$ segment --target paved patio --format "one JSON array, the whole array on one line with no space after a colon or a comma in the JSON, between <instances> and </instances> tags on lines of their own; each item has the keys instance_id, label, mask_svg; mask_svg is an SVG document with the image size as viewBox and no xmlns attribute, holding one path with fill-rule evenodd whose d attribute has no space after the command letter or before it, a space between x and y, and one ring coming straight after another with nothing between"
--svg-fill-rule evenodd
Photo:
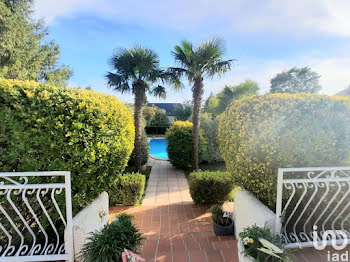
<instances>
[{"instance_id":1,"label":"paved patio","mask_svg":"<svg viewBox=\"0 0 350 262\"><path fill-rule=\"evenodd\" d=\"M113 219L116 213L124 211L135 216L134 222L143 234L144 240L140 251L142 255L147 261L182 262L212 262L217 261L234 262L238 262L237 251L237 245L234 236L216 237L213 232L211 214L207 212L208 207L198 206L194 204L191 198L187 181L183 171L175 168L167 161L150 159L148 165L152 165L152 170L149 179L145 197L141 206L129 207L114 207L110 208L110 220ZM226 204L225 209L232 211L233 207L232 203Z\"/></svg>"},{"instance_id":2,"label":"paved patio","mask_svg":"<svg viewBox=\"0 0 350 262\"><path fill-rule=\"evenodd\" d=\"M135 216L134 222L143 234L144 240L140 252L146 261L183 262L213 262L217 261L234 262L238 262L237 253L237 245L234 236L216 237L213 232L211 216L207 211L207 207L199 207L193 204L173 204L171 205L127 207L114 207L110 209L110 219L112 220L116 213L123 211Z\"/></svg>"},{"instance_id":3,"label":"paved patio","mask_svg":"<svg viewBox=\"0 0 350 262\"><path fill-rule=\"evenodd\" d=\"M116 214L120 212L126 212L135 216L134 224L139 228L142 233L144 238L140 252L146 261L181 262L238 262L237 247L237 240L232 236L216 237L213 232L211 215L208 211L209 206L198 206L194 204L190 196L188 184L183 171L175 168L167 161L150 159L148 163L152 168L146 191L146 195L141 206L134 206L128 207L122 206L110 208L110 221L112 221ZM329 249L321 252L316 252L314 248L309 248L294 252L294 262L315 262L328 261L328 253ZM225 203L224 210L233 212L233 203Z\"/></svg>"}]
</instances>

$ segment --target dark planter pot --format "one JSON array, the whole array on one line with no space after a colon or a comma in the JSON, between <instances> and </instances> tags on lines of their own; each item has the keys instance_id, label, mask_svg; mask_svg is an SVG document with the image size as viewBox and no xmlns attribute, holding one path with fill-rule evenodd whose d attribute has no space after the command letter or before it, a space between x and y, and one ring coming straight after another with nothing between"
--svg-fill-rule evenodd
<instances>
[{"instance_id":1,"label":"dark planter pot","mask_svg":"<svg viewBox=\"0 0 350 262\"><path fill-rule=\"evenodd\" d=\"M231 224L232 225L224 226L214 223L213 224L214 233L216 236L233 235L234 233L234 225L233 220Z\"/></svg>"}]
</instances>

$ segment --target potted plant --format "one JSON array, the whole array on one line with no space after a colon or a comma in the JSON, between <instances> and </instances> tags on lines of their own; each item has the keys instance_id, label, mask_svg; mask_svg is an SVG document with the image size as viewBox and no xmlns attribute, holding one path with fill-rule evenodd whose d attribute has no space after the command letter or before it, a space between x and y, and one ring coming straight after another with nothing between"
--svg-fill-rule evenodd
<instances>
[{"instance_id":1,"label":"potted plant","mask_svg":"<svg viewBox=\"0 0 350 262\"><path fill-rule=\"evenodd\" d=\"M215 206L212 206L210 211L212 214L213 224L214 234L217 236L232 235L234 232L234 226L233 221L231 217L231 212L224 212L221 207L222 206L217 205L213 205Z\"/></svg>"},{"instance_id":2,"label":"potted plant","mask_svg":"<svg viewBox=\"0 0 350 262\"><path fill-rule=\"evenodd\" d=\"M248 261L268 262L291 261L291 253L286 250L282 241L282 239L279 235L272 233L270 229L266 227L259 227L255 225L246 228L239 234L241 241L241 245L243 249L242 253L247 260Z\"/></svg>"}]
</instances>

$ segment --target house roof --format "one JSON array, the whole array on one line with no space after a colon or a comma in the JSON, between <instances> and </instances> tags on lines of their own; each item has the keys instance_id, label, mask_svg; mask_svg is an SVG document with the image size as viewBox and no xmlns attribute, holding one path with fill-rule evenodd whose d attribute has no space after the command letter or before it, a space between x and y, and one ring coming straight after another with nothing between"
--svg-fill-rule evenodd
<instances>
[{"instance_id":1,"label":"house roof","mask_svg":"<svg viewBox=\"0 0 350 262\"><path fill-rule=\"evenodd\" d=\"M350 85L349 87L337 93L336 95L343 96L350 96Z\"/></svg>"},{"instance_id":2,"label":"house roof","mask_svg":"<svg viewBox=\"0 0 350 262\"><path fill-rule=\"evenodd\" d=\"M155 106L159 108L164 109L166 111L166 115L169 116L174 116L174 109L176 105L182 106L182 104L180 103L148 103L148 106Z\"/></svg>"}]
</instances>

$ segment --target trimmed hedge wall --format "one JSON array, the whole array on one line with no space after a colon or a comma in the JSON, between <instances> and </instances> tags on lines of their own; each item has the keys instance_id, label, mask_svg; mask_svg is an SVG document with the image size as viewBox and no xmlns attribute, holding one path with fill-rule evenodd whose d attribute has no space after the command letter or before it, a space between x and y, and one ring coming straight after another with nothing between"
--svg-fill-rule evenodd
<instances>
[{"instance_id":1,"label":"trimmed hedge wall","mask_svg":"<svg viewBox=\"0 0 350 262\"><path fill-rule=\"evenodd\" d=\"M191 196L193 200L196 204L220 204L227 200L234 186L233 181L231 176L229 172L211 171L198 171L190 174L188 179L190 192Z\"/></svg>"},{"instance_id":2,"label":"trimmed hedge wall","mask_svg":"<svg viewBox=\"0 0 350 262\"><path fill-rule=\"evenodd\" d=\"M126 106L115 97L94 92L90 90L84 90L69 88L54 87L32 81L21 81L0 79L0 171L15 171L66 170L71 171L72 189L73 213L77 213L80 209L93 201L100 193L108 188L115 178L115 174L123 172L133 148L134 134L134 128L132 118Z\"/></svg>"},{"instance_id":3,"label":"trimmed hedge wall","mask_svg":"<svg viewBox=\"0 0 350 262\"><path fill-rule=\"evenodd\" d=\"M108 191L110 198L109 198L111 207L112 206L120 204L127 205L134 205L138 203L141 199L144 192L145 187L146 179L145 175L138 173L131 173L129 174L124 174L117 177Z\"/></svg>"},{"instance_id":4,"label":"trimmed hedge wall","mask_svg":"<svg viewBox=\"0 0 350 262\"><path fill-rule=\"evenodd\" d=\"M297 167L332 166L348 165L350 158L350 99L343 97L334 97L305 94L272 94L261 96L252 96L233 102L220 117L219 132L220 149L228 170L232 174L236 184L251 192L273 210L275 210L277 174L278 168L287 167Z\"/></svg>"},{"instance_id":5,"label":"trimmed hedge wall","mask_svg":"<svg viewBox=\"0 0 350 262\"><path fill-rule=\"evenodd\" d=\"M167 149L170 162L176 167L186 169L192 169L192 161L193 157L192 150L192 128L193 124L188 121L175 121L173 125L167 130L166 137L168 141L168 145ZM204 138L201 133L200 137L199 148L199 156L200 162L204 158L206 151L206 142Z\"/></svg>"}]
</instances>

